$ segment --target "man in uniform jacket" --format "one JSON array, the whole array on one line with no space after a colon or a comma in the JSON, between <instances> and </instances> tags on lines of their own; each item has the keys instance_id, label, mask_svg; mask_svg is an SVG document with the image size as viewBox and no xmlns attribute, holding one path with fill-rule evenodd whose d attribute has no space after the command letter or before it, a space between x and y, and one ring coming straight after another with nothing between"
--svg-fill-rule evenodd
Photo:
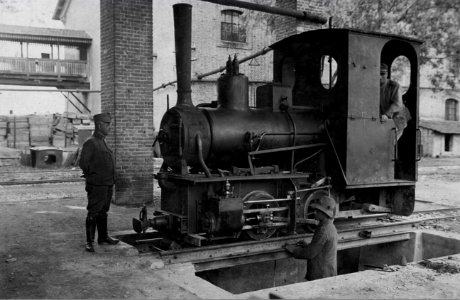
<instances>
[{"instance_id":1,"label":"man in uniform jacket","mask_svg":"<svg viewBox=\"0 0 460 300\"><path fill-rule=\"evenodd\" d=\"M397 140L402 136L404 130L407 126L407 122L411 120L411 117L409 111L403 102L401 94L400 85L395 81L388 78L388 66L382 63L380 70L380 106L381 122L385 122L389 119L393 119L395 126L396 126Z\"/></svg>"},{"instance_id":2,"label":"man in uniform jacket","mask_svg":"<svg viewBox=\"0 0 460 300\"><path fill-rule=\"evenodd\" d=\"M310 206L315 209L315 219L319 221L319 223L315 231L310 244L308 244L304 241L297 245L286 245L285 250L292 254L295 258L302 259L307 259L307 272L305 278L309 281L338 275L337 274L337 247L338 237L336 229L333 223L335 212L335 201L330 197L324 196L319 199L319 203L315 203Z\"/></svg>"},{"instance_id":3,"label":"man in uniform jacket","mask_svg":"<svg viewBox=\"0 0 460 300\"><path fill-rule=\"evenodd\" d=\"M95 130L92 136L83 143L79 165L83 172L83 176L86 181L85 189L87 193L88 203L87 207L86 228L86 251L91 252L95 251L93 246L96 227L98 231L98 244L105 244L114 245L120 241L110 237L107 232L107 213L110 209L110 205L113 193L113 187L115 179L115 167L113 153L106 143L105 138L109 134L111 118L109 113L101 113L94 116Z\"/></svg>"}]
</instances>

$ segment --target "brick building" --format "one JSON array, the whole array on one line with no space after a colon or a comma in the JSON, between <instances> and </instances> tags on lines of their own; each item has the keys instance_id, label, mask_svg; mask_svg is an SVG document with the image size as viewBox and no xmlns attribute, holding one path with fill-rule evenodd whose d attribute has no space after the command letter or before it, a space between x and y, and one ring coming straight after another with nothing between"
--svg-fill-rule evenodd
<instances>
[{"instance_id":1,"label":"brick building","mask_svg":"<svg viewBox=\"0 0 460 300\"><path fill-rule=\"evenodd\" d=\"M93 90L101 89L101 95L91 95L87 104L95 114L101 110L113 112L115 118L113 134L108 137L108 141L115 150L117 177L114 203L125 204L148 202L152 200L153 183L152 142L168 103L171 108L176 102L176 86L167 84L176 80L173 17L172 5L182 1L160 0L118 0L114 1L58 0L53 18L61 20L66 28L84 30L91 36L94 42L88 52L88 60L92 67L91 86ZM195 0L186 2L192 4L192 100L195 105L217 99L216 80L221 72L197 80L197 75L204 74L224 66L229 56L241 59L260 51L276 41L290 35L319 26L287 17L276 16L254 11L209 3ZM256 86L272 81L272 54L268 53L254 58L240 65L240 71L249 77L250 102L254 103ZM265 4L317 13L321 12L320 0L267 0Z\"/></svg>"},{"instance_id":2,"label":"brick building","mask_svg":"<svg viewBox=\"0 0 460 300\"><path fill-rule=\"evenodd\" d=\"M423 155L429 157L452 156L460 156L460 114L459 110L460 92L459 86L460 81L457 77L457 88L453 88L443 84L440 88L434 89L431 84L427 75L434 71L426 67L421 69L420 88L420 121L419 125L421 133L421 137L423 148ZM450 61L446 61L439 68L447 67Z\"/></svg>"},{"instance_id":3,"label":"brick building","mask_svg":"<svg viewBox=\"0 0 460 300\"><path fill-rule=\"evenodd\" d=\"M429 157L452 156L460 156L460 114L459 109L460 93L460 89L445 88L441 90L437 90L430 88L428 83L422 81L420 91L420 121L419 125L421 132L421 137L423 148L423 155Z\"/></svg>"},{"instance_id":4,"label":"brick building","mask_svg":"<svg viewBox=\"0 0 460 300\"><path fill-rule=\"evenodd\" d=\"M429 64L420 66L419 99L419 124L421 143L423 146L423 156L427 157L456 156L460 156L460 114L458 104L460 100L460 89L451 87L444 83L440 87L434 88L430 80L432 74L437 71L447 70L448 64L453 63L446 59L443 65L440 65L436 71ZM404 62L394 69L392 68L392 77L402 85L403 94L409 83L409 71L404 68ZM459 77L457 80L457 88L460 84Z\"/></svg>"}]
</instances>

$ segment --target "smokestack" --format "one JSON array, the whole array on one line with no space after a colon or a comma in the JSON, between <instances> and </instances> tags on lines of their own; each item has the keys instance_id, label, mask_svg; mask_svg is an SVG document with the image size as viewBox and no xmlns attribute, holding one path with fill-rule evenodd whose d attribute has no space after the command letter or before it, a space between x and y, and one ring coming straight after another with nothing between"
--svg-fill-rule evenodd
<instances>
[{"instance_id":1,"label":"smokestack","mask_svg":"<svg viewBox=\"0 0 460 300\"><path fill-rule=\"evenodd\" d=\"M192 33L191 29L192 21L192 6L189 4L184 4L182 3L173 5L174 19L175 44L176 60L177 84L177 102L176 106L193 106L191 98L191 37Z\"/></svg>"}]
</instances>

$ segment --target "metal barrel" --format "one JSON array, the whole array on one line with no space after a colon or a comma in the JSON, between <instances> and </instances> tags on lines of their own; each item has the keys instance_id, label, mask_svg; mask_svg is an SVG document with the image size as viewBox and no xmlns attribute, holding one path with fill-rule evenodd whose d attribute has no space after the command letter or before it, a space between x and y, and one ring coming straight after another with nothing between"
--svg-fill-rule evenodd
<instances>
[{"instance_id":1,"label":"metal barrel","mask_svg":"<svg viewBox=\"0 0 460 300\"><path fill-rule=\"evenodd\" d=\"M192 30L191 32L192 24L192 5L181 3L173 5L174 19L175 44L176 60L177 82L177 102L176 106L193 106L191 98L191 44Z\"/></svg>"}]
</instances>

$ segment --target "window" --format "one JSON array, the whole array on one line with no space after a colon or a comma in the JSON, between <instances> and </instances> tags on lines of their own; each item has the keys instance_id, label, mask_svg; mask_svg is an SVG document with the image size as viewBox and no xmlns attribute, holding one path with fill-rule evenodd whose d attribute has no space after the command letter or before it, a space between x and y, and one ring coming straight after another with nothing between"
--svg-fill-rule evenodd
<instances>
[{"instance_id":1,"label":"window","mask_svg":"<svg viewBox=\"0 0 460 300\"><path fill-rule=\"evenodd\" d=\"M337 81L337 75L338 77L337 68L337 63L335 59L331 56L327 55L323 55L321 58L321 68L320 73L321 83L323 87L327 90L331 90L335 85Z\"/></svg>"},{"instance_id":2,"label":"window","mask_svg":"<svg viewBox=\"0 0 460 300\"><path fill-rule=\"evenodd\" d=\"M446 134L444 137L444 148L445 152L450 152L452 151L453 139L453 135L451 134Z\"/></svg>"},{"instance_id":3,"label":"window","mask_svg":"<svg viewBox=\"0 0 460 300\"><path fill-rule=\"evenodd\" d=\"M221 34L221 40L228 41L246 43L246 30L241 20L241 14L243 13L235 10L222 10Z\"/></svg>"},{"instance_id":4,"label":"window","mask_svg":"<svg viewBox=\"0 0 460 300\"><path fill-rule=\"evenodd\" d=\"M446 110L445 119L451 121L458 121L457 114L458 101L454 99L448 99L447 101L446 99L446 104L445 106Z\"/></svg>"},{"instance_id":5,"label":"window","mask_svg":"<svg viewBox=\"0 0 460 300\"><path fill-rule=\"evenodd\" d=\"M411 65L409 59L405 56L398 56L391 64L391 79L394 80L400 84L401 92L403 94L405 94L411 83L410 81L411 71Z\"/></svg>"}]
</instances>

